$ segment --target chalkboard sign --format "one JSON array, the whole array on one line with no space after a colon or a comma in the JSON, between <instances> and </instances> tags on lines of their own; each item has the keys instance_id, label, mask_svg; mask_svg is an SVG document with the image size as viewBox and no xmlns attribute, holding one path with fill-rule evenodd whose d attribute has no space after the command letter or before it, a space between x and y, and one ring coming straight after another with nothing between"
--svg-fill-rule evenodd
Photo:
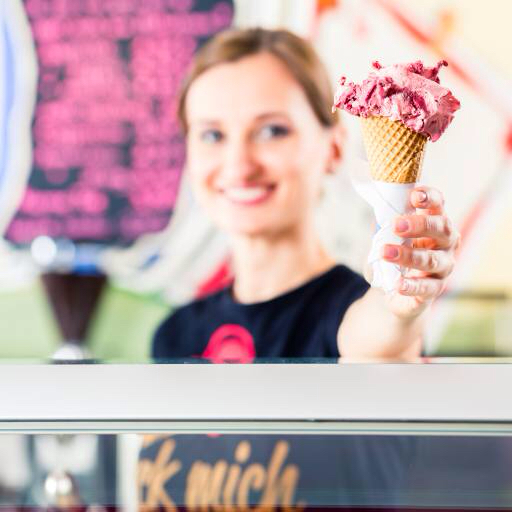
<instances>
[{"instance_id":1,"label":"chalkboard sign","mask_svg":"<svg viewBox=\"0 0 512 512\"><path fill-rule=\"evenodd\" d=\"M23 4L33 37L38 64L37 102L32 126L33 146L33 167L22 201L7 230L6 237L15 244L24 246L40 235L91 243L127 245L144 233L159 231L168 223L175 201L184 159L184 145L176 119L176 101L180 83L195 51L211 35L230 25L233 13L233 0L24 0Z\"/></svg>"}]
</instances>

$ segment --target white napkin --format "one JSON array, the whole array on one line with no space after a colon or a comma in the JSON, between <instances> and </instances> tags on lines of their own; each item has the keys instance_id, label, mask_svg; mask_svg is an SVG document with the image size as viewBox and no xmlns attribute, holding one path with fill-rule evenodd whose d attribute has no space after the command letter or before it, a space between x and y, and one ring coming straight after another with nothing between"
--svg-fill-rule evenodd
<instances>
[{"instance_id":1,"label":"white napkin","mask_svg":"<svg viewBox=\"0 0 512 512\"><path fill-rule=\"evenodd\" d=\"M372 179L368 163L360 159L354 159L351 166L350 176L352 184L358 194L371 205L374 211L377 225L377 230L373 238L368 260L373 272L372 287L381 288L387 293L395 292L397 283L402 273L400 266L382 259L382 251L385 244L403 245L409 242L400 237L393 232L393 224L396 217L405 214L409 214L414 211L409 202L409 193L417 184L399 184L377 181Z\"/></svg>"}]
</instances>

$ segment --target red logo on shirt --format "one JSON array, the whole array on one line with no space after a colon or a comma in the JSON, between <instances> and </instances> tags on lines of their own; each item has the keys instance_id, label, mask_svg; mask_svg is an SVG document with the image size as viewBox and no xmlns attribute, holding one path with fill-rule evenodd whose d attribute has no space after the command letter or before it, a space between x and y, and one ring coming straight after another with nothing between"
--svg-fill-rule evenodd
<instances>
[{"instance_id":1,"label":"red logo on shirt","mask_svg":"<svg viewBox=\"0 0 512 512\"><path fill-rule=\"evenodd\" d=\"M250 332L242 326L237 324L225 324L215 330L210 339L201 357L207 358L215 363L233 362L242 363L251 363L256 356L253 337Z\"/></svg>"}]
</instances>

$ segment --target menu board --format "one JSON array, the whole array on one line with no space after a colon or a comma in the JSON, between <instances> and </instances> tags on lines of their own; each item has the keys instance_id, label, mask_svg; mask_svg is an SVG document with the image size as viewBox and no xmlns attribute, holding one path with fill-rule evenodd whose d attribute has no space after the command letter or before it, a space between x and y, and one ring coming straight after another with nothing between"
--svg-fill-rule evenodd
<instances>
[{"instance_id":1,"label":"menu board","mask_svg":"<svg viewBox=\"0 0 512 512\"><path fill-rule=\"evenodd\" d=\"M233 0L23 0L35 45L38 64L37 102L32 126L33 146L33 167L22 201L5 235L16 245L26 245L39 235L103 244L127 245L144 233L158 231L165 227L172 213L184 160L184 143L176 118L177 96L181 81L197 48L210 36L230 25L233 14Z\"/></svg>"}]
</instances>

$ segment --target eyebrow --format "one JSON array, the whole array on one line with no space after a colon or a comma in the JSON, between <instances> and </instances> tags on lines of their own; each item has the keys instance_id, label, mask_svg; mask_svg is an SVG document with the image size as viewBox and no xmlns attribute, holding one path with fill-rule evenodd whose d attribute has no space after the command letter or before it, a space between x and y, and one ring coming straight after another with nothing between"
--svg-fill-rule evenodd
<instances>
[{"instance_id":1,"label":"eyebrow","mask_svg":"<svg viewBox=\"0 0 512 512\"><path fill-rule=\"evenodd\" d=\"M287 113L283 111L273 111L269 112L265 112L257 115L255 119L259 121L269 118L278 117L289 117ZM212 119L201 118L191 122L191 124L212 125L216 125L220 123L220 120Z\"/></svg>"},{"instance_id":2,"label":"eyebrow","mask_svg":"<svg viewBox=\"0 0 512 512\"><path fill-rule=\"evenodd\" d=\"M272 117L289 117L287 113L283 111L273 111L269 112L266 112L259 115L255 118L259 120Z\"/></svg>"}]
</instances>

